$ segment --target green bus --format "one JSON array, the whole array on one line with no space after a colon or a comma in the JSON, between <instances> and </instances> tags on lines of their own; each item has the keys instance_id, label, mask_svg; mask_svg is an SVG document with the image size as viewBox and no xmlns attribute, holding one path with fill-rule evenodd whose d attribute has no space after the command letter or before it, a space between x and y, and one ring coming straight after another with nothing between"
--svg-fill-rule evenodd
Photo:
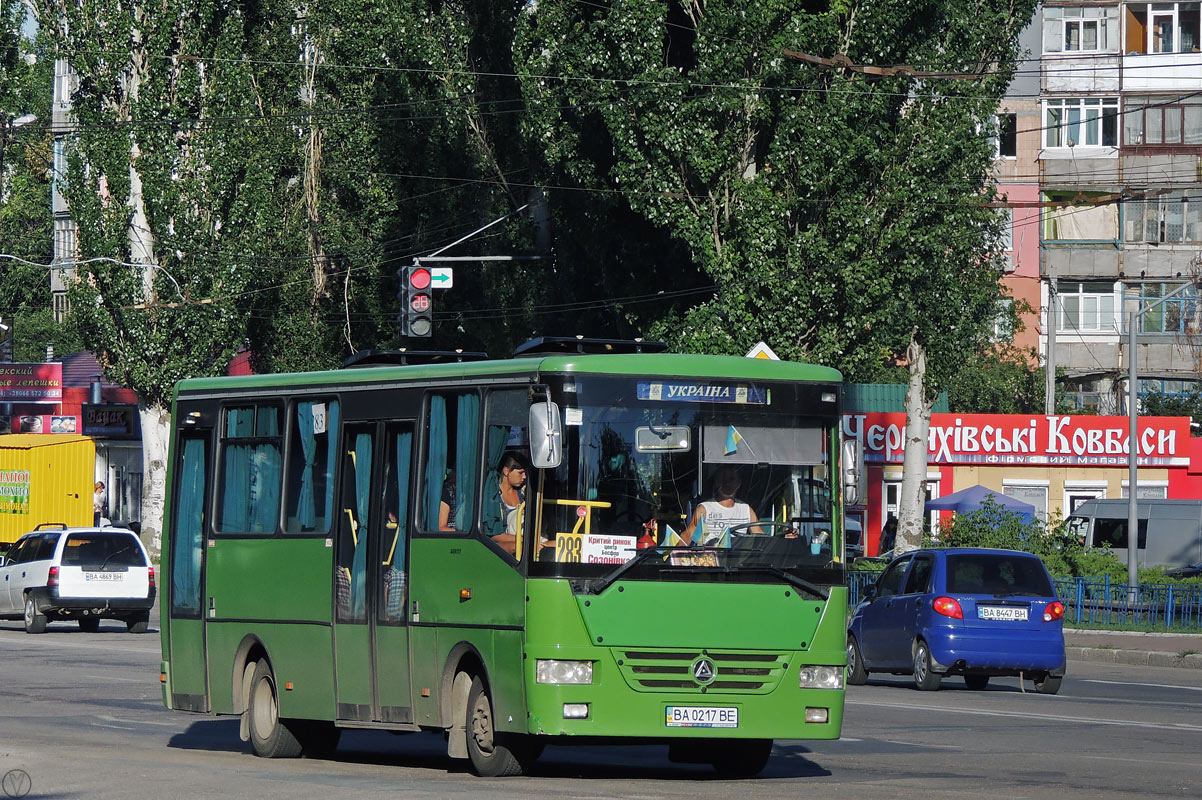
<instances>
[{"instance_id":1,"label":"green bus","mask_svg":"<svg viewBox=\"0 0 1202 800\"><path fill-rule=\"evenodd\" d=\"M854 482L854 444L840 441L840 375L830 368L753 358L669 354L655 343L541 338L504 361L434 353L366 353L341 370L183 380L174 393L162 583L162 701L172 710L242 717L241 735L261 757L331 753L343 729L444 732L450 757L467 758L481 775L518 775L549 744L659 742L676 762L710 764L724 775L756 775L768 761L774 739L838 739L843 715L847 594L841 498ZM710 499L734 474L738 507L750 507L754 519L726 519Z\"/></svg>"}]
</instances>

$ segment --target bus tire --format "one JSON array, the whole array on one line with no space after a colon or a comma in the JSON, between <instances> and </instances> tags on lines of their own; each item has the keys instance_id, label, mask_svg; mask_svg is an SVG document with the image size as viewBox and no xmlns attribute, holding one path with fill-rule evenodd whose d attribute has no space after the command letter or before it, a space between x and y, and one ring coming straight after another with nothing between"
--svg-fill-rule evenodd
<instances>
[{"instance_id":1,"label":"bus tire","mask_svg":"<svg viewBox=\"0 0 1202 800\"><path fill-rule=\"evenodd\" d=\"M712 767L722 776L729 778L749 778L758 775L765 767L770 757L774 741L770 739L751 739L749 740L730 740L718 743L711 758Z\"/></svg>"},{"instance_id":2,"label":"bus tire","mask_svg":"<svg viewBox=\"0 0 1202 800\"><path fill-rule=\"evenodd\" d=\"M256 664L252 678L248 700L250 741L256 755L266 758L295 758L302 753L301 745L294 734L280 721L275 680L271 667L265 659L261 659Z\"/></svg>"},{"instance_id":3,"label":"bus tire","mask_svg":"<svg viewBox=\"0 0 1202 800\"><path fill-rule=\"evenodd\" d=\"M480 676L474 676L468 695L466 726L468 755L474 771L481 777L507 777L521 775L523 771L523 764L508 738L496 731L493 706L488 690Z\"/></svg>"},{"instance_id":4,"label":"bus tire","mask_svg":"<svg viewBox=\"0 0 1202 800\"><path fill-rule=\"evenodd\" d=\"M38 611L37 607L32 595L27 594L25 598L24 613L24 627L27 634L39 634L44 632L48 621L46 616Z\"/></svg>"}]
</instances>

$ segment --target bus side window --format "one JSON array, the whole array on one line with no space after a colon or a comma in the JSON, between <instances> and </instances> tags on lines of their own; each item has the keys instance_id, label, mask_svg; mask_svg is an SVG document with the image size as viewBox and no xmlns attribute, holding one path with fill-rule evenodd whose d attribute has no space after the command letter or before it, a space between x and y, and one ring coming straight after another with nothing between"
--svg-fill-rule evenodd
<instances>
[{"instance_id":1,"label":"bus side window","mask_svg":"<svg viewBox=\"0 0 1202 800\"><path fill-rule=\"evenodd\" d=\"M488 398L485 435L485 451L481 516L481 533L491 538L503 549L520 560L529 475L529 443L528 434L529 402L526 390L509 389L492 392Z\"/></svg>"},{"instance_id":2,"label":"bus side window","mask_svg":"<svg viewBox=\"0 0 1202 800\"><path fill-rule=\"evenodd\" d=\"M475 393L448 393L429 394L425 456L426 460L422 474L421 507L419 514L420 528L429 531L470 531L473 522L477 492L477 466L479 458L480 396Z\"/></svg>"},{"instance_id":3,"label":"bus side window","mask_svg":"<svg viewBox=\"0 0 1202 800\"><path fill-rule=\"evenodd\" d=\"M342 488L342 507L339 525L336 557L335 588L337 619L343 622L365 622L366 605L368 546L371 476L373 460L373 443L370 425L348 426L345 430Z\"/></svg>"},{"instance_id":4,"label":"bus side window","mask_svg":"<svg viewBox=\"0 0 1202 800\"><path fill-rule=\"evenodd\" d=\"M334 508L334 474L337 456L334 441L339 422L339 405L336 400L326 401L298 401L292 408L293 418L290 433L289 460L285 485L286 497L285 531L290 533L328 532Z\"/></svg>"}]
</instances>

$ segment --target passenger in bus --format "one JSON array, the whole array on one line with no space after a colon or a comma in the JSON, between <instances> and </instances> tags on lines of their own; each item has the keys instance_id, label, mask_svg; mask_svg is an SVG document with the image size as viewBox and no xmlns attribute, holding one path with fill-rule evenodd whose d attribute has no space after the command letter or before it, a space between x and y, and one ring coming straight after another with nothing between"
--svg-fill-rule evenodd
<instances>
[{"instance_id":1,"label":"passenger in bus","mask_svg":"<svg viewBox=\"0 0 1202 800\"><path fill-rule=\"evenodd\" d=\"M498 467L500 518L503 523L502 532L492 535L493 541L512 555L516 555L517 529L520 507L525 503L525 487L527 476L524 462L517 453L508 452L503 455Z\"/></svg>"},{"instance_id":2,"label":"passenger in bus","mask_svg":"<svg viewBox=\"0 0 1202 800\"><path fill-rule=\"evenodd\" d=\"M455 531L454 518L456 507L456 496L455 475L453 470L448 470L443 485L442 494L439 506L439 531Z\"/></svg>"},{"instance_id":3,"label":"passenger in bus","mask_svg":"<svg viewBox=\"0 0 1202 800\"><path fill-rule=\"evenodd\" d=\"M682 536L686 544L711 545L720 541L727 530L735 526L750 523L760 518L749 504L738 499L737 494L743 481L736 467L726 465L718 468L714 477L714 490L715 500L700 502ZM757 525L748 529L749 533L763 534L764 530ZM699 527L703 532L698 541L694 541Z\"/></svg>"}]
</instances>

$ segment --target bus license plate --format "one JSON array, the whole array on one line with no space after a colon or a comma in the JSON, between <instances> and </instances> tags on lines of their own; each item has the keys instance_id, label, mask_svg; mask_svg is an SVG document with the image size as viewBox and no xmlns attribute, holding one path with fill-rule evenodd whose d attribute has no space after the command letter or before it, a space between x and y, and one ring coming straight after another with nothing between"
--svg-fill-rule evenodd
<instances>
[{"instance_id":1,"label":"bus license plate","mask_svg":"<svg viewBox=\"0 0 1202 800\"><path fill-rule=\"evenodd\" d=\"M1028 621L1028 607L1004 606L978 606L978 618L984 620Z\"/></svg>"},{"instance_id":2,"label":"bus license plate","mask_svg":"<svg viewBox=\"0 0 1202 800\"><path fill-rule=\"evenodd\" d=\"M667 706L666 711L666 726L674 727L738 728L738 707L706 707L684 706Z\"/></svg>"}]
</instances>

